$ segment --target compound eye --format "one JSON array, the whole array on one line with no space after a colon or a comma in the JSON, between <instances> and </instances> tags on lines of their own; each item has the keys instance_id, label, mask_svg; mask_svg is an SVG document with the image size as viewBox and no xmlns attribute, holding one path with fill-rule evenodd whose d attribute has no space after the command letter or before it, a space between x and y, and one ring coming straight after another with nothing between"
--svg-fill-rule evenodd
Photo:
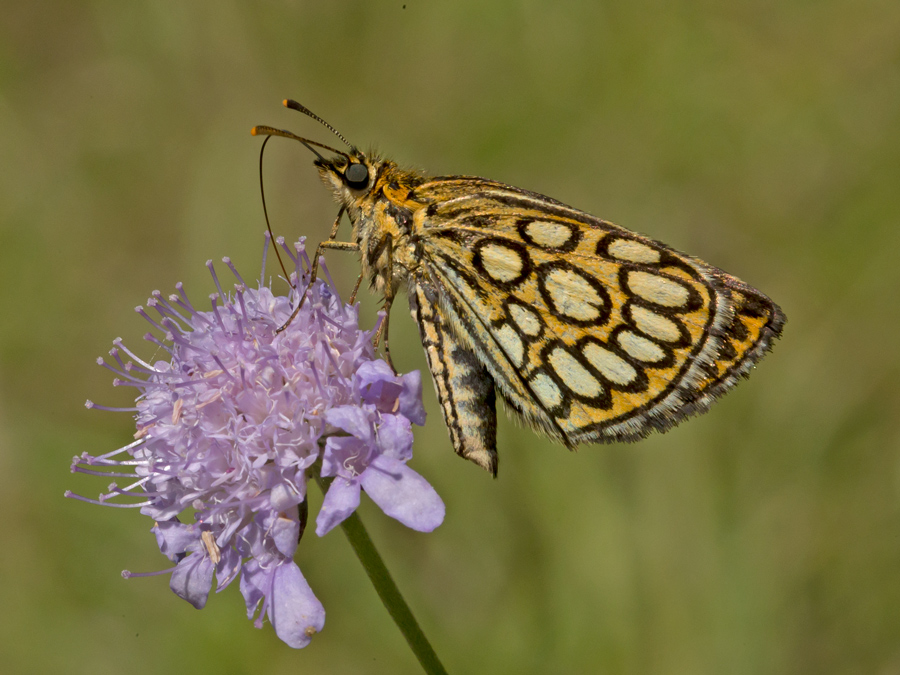
<instances>
[{"instance_id":1,"label":"compound eye","mask_svg":"<svg viewBox=\"0 0 900 675\"><path fill-rule=\"evenodd\" d=\"M344 172L344 177L349 186L356 189L360 189L364 188L368 185L369 175L367 167L361 163L351 163Z\"/></svg>"}]
</instances>

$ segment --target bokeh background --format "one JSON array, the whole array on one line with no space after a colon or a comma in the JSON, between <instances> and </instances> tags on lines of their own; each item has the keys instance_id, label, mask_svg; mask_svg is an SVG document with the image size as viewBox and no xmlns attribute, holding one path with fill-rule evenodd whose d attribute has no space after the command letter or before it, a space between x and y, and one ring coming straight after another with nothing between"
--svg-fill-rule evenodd
<instances>
[{"instance_id":1,"label":"bokeh background","mask_svg":"<svg viewBox=\"0 0 900 675\"><path fill-rule=\"evenodd\" d=\"M900 4L892 0L513 2L119 1L8 3L0 17L0 577L0 660L6 673L411 673L420 672L341 534L305 537L297 559L328 612L326 628L305 651L294 651L248 623L236 585L198 612L169 592L167 577L123 581L118 572L166 568L142 515L62 499L65 488L95 496L105 485L67 472L71 456L120 447L134 431L128 415L84 410L84 399L127 406L127 396L94 361L118 335L146 355L144 322L131 311L155 288L168 293L180 279L196 299L213 290L203 262L228 255L251 277L258 271L263 229L252 124L272 124L332 143L326 130L279 105L283 97L299 98L359 144L430 172L484 175L543 193L662 240L734 273L777 299L789 317L785 336L752 376L702 417L633 445L585 447L573 454L504 419L499 432L501 471L498 481L453 455L430 387L425 395L431 422L418 435L413 466L433 483L448 504L447 522L432 535L412 533L365 504L362 515L446 666L452 673L900 673L900 302ZM269 211L278 234L322 240L336 211L301 146L286 141L270 144L266 164ZM414 325L401 309L391 327L399 367L425 368ZM358 268L351 255L329 259L338 285L348 293ZM362 312L371 322L378 300L364 294Z\"/></svg>"}]
</instances>

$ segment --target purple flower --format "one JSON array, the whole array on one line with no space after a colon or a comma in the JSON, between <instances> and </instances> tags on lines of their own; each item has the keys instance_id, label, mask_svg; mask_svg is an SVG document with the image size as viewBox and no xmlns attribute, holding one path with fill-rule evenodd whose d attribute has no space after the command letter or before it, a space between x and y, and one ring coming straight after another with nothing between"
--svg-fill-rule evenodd
<instances>
[{"instance_id":1,"label":"purple flower","mask_svg":"<svg viewBox=\"0 0 900 675\"><path fill-rule=\"evenodd\" d=\"M326 442L321 475L334 477L317 518L317 534L323 535L350 515L359 504L361 488L389 515L411 528L421 531L432 531L443 519L442 507L438 518L434 510L438 503L429 484L418 474L404 464L411 458L413 437L410 421L424 422L424 411L420 403L421 381L418 371L400 377L395 376L387 364L380 361L363 364L357 372L362 404L336 406L326 413L327 422L351 435L329 437Z\"/></svg>"},{"instance_id":2,"label":"purple flower","mask_svg":"<svg viewBox=\"0 0 900 675\"><path fill-rule=\"evenodd\" d=\"M199 609L204 606L215 579L219 591L240 576L240 589L257 628L267 616L281 639L292 647L305 647L324 624L324 609L292 559L306 523L306 484L320 459L322 476L335 476L316 521L320 536L354 512L363 489L389 515L415 530L431 531L443 521L444 505L430 484L405 465L411 457L411 423L424 424L419 372L396 376L385 362L375 359L371 332L359 329L356 308L343 304L330 286L320 280L310 286L302 308L282 332L298 298L275 296L264 282L250 290L226 257L237 282L231 295L224 293L210 261L208 265L218 289L209 312L196 311L179 283L167 300L157 290L147 304L160 315L155 320L141 307L136 310L165 336L163 341L149 333L144 337L168 354L168 360L148 364L115 340L110 362L99 361L119 376L113 384L137 387L140 393L133 411L137 424L136 441L105 455L75 457L72 472L134 479L121 489L115 483L97 500L66 494L91 503L138 508L157 522L153 528L161 552L174 562L169 583L173 591ZM296 267L291 280L308 278L309 261L300 241L293 252L278 241ZM191 510L193 522L185 523L178 516Z\"/></svg>"}]
</instances>

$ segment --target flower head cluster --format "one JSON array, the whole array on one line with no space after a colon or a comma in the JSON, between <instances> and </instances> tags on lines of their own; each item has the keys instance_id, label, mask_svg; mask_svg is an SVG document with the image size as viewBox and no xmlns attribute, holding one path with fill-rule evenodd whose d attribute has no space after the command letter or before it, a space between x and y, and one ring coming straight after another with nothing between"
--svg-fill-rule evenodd
<instances>
[{"instance_id":1,"label":"flower head cluster","mask_svg":"<svg viewBox=\"0 0 900 675\"><path fill-rule=\"evenodd\" d=\"M138 508L157 522L153 529L161 551L173 561L170 585L173 591L196 607L204 607L215 577L218 591L239 577L249 617L260 627L267 616L281 640L294 647L304 647L324 625L324 611L293 559L307 520L306 486L313 470L334 477L316 519L316 531L321 536L349 516L359 504L362 489L389 515L415 530L431 531L443 521L444 505L431 486L405 463L411 458L412 424L424 424L419 372L397 376L385 362L375 359L371 332L359 329L356 307L343 304L331 286L320 280L309 286L299 312L285 327L299 297L278 297L261 281L255 290L248 287L226 257L237 282L231 295L224 292L211 263L207 263L219 292L211 296L212 311L197 311L179 283L167 300L157 291L147 303L160 318L136 308L165 337L144 336L167 353L167 360L147 364L116 339L110 361L98 360L117 374L116 384L137 387L135 442L105 455L75 457L72 471L134 479L125 488L114 484L97 501L66 494L93 503ZM296 267L292 279L304 278L310 265L301 240L292 251L279 242Z\"/></svg>"}]
</instances>

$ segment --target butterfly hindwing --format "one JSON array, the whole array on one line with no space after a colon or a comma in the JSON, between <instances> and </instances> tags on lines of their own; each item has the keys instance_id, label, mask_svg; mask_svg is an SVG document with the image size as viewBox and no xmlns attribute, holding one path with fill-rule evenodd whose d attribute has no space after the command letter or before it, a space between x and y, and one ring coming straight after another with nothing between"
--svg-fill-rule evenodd
<instances>
[{"instance_id":1,"label":"butterfly hindwing","mask_svg":"<svg viewBox=\"0 0 900 675\"><path fill-rule=\"evenodd\" d=\"M419 275L413 281L410 290L410 302L413 315L419 326L421 339L443 414L455 451L496 475L498 456L496 448L496 394L493 380L474 352L457 339L450 327L439 302L436 289L427 277Z\"/></svg>"}]
</instances>

